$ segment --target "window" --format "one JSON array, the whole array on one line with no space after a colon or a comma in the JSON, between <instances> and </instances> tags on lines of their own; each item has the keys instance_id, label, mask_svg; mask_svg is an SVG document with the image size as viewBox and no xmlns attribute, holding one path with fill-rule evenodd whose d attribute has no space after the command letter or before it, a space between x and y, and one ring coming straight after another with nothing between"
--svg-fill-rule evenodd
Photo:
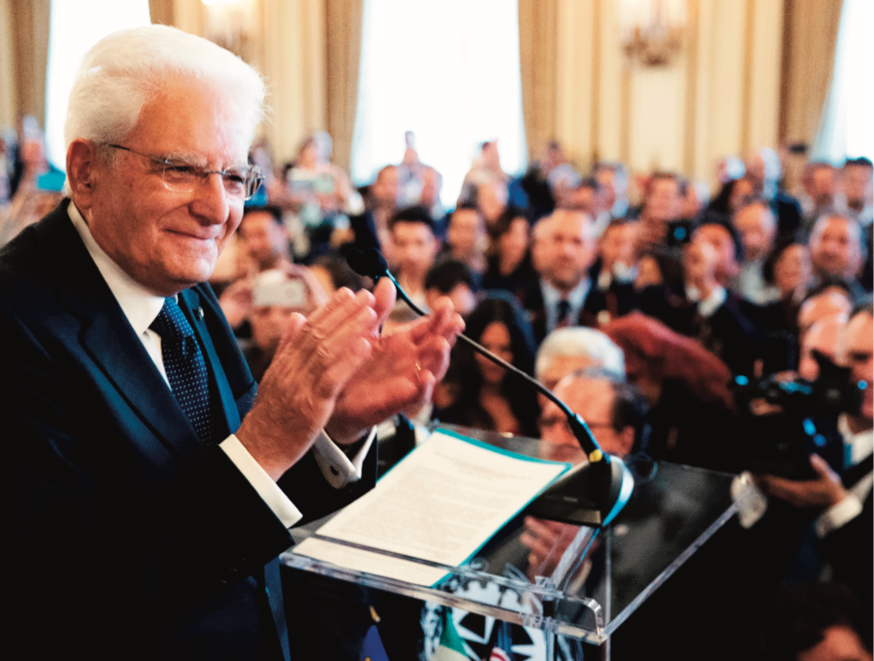
<instances>
[{"instance_id":1,"label":"window","mask_svg":"<svg viewBox=\"0 0 874 661\"><path fill-rule=\"evenodd\" d=\"M370 183L381 166L401 163L405 150L405 131L414 131L420 161L437 169L443 175L442 200L444 206L454 207L462 182L482 142L497 139L503 170L513 175L524 171L527 159L522 108L517 3L512 0L442 0L438 2L411 2L407 0L365 0L357 112L353 142L351 175L356 184Z\"/></svg>"},{"instance_id":2,"label":"window","mask_svg":"<svg viewBox=\"0 0 874 661\"><path fill-rule=\"evenodd\" d=\"M95 43L108 34L120 29L137 27L151 23L148 0L63 0L52 0L46 88L46 143L48 159L57 168L65 170L66 151L63 132L69 96L75 76L82 58Z\"/></svg>"},{"instance_id":3,"label":"window","mask_svg":"<svg viewBox=\"0 0 874 661\"><path fill-rule=\"evenodd\" d=\"M874 112L874 87L870 82L870 29L874 24L874 4L869 0L844 0L835 56L835 67L825 113L821 122L813 156L840 165L845 158L865 156L874 160L874 123L871 119Z\"/></svg>"}]
</instances>

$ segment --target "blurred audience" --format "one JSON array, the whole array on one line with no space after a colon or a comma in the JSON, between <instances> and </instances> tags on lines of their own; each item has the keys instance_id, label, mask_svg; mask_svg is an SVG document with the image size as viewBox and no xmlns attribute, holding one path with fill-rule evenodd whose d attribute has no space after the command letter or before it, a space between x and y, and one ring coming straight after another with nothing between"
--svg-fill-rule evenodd
<instances>
[{"instance_id":1,"label":"blurred audience","mask_svg":"<svg viewBox=\"0 0 874 661\"><path fill-rule=\"evenodd\" d=\"M867 255L867 249L863 242L863 231L857 222L838 214L826 214L818 219L812 229L809 242L811 264L814 277L820 279L832 277L842 278L851 284L853 297L863 296L864 291L857 279L861 274L861 269Z\"/></svg>"},{"instance_id":2,"label":"blurred audience","mask_svg":"<svg viewBox=\"0 0 874 661\"><path fill-rule=\"evenodd\" d=\"M527 288L537 277L532 265L529 249L529 223L523 212L510 206L501 216L492 228L490 235L490 244L487 254L487 268L482 281L483 288L488 290L501 289L517 294Z\"/></svg>"},{"instance_id":3,"label":"blurred audience","mask_svg":"<svg viewBox=\"0 0 874 661\"><path fill-rule=\"evenodd\" d=\"M436 414L441 421L470 426L483 429L533 437L537 435L538 405L529 385L518 380L501 367L475 352L466 343L457 343L453 350L452 361L459 366L457 373L460 382L451 385L456 389L454 401ZM525 320L518 304L511 296L495 293L480 302L467 319L467 335L507 362L529 375L533 375L534 345L530 327Z\"/></svg>"},{"instance_id":4,"label":"blurred audience","mask_svg":"<svg viewBox=\"0 0 874 661\"><path fill-rule=\"evenodd\" d=\"M464 317L468 316L476 304L476 290L473 274L467 264L461 261L453 260L444 260L436 264L429 270L425 279L425 301L427 308L431 309L440 297L445 296L452 300L455 310Z\"/></svg>"},{"instance_id":5,"label":"blurred audience","mask_svg":"<svg viewBox=\"0 0 874 661\"><path fill-rule=\"evenodd\" d=\"M625 376L624 356L622 350L603 332L590 328L560 328L549 334L541 344L537 352L535 367L535 374L537 381L552 390L561 379L574 371L596 367L620 380L624 380Z\"/></svg>"}]
</instances>

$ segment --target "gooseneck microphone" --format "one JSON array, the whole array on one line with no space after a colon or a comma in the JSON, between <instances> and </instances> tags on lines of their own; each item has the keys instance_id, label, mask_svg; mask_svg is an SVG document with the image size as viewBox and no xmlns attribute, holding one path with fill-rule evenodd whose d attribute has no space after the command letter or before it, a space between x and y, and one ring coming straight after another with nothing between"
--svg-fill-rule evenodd
<instances>
[{"instance_id":1,"label":"gooseneck microphone","mask_svg":"<svg viewBox=\"0 0 874 661\"><path fill-rule=\"evenodd\" d=\"M625 505L633 488L633 478L622 460L604 453L585 421L547 388L527 374L502 359L462 333L456 337L477 352L525 382L557 405L566 416L570 428L590 462L576 467L540 497L530 508L532 515L584 525L606 526ZM359 275L371 277L375 282L385 276L393 283L400 298L419 316L428 316L408 296L391 272L383 255L373 247L366 250L352 249L347 256L347 264ZM580 491L587 492L580 498ZM600 492L593 496L592 491Z\"/></svg>"}]
</instances>

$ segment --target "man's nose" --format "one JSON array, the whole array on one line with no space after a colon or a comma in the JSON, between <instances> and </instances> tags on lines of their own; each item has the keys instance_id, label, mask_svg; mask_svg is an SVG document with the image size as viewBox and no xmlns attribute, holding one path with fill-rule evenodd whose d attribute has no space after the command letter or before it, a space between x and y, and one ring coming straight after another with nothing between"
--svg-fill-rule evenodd
<instances>
[{"instance_id":1,"label":"man's nose","mask_svg":"<svg viewBox=\"0 0 874 661\"><path fill-rule=\"evenodd\" d=\"M227 221L229 214L231 201L224 186L222 175L217 173L212 173L207 176L206 180L195 192L191 207L193 213L210 224L220 224Z\"/></svg>"}]
</instances>

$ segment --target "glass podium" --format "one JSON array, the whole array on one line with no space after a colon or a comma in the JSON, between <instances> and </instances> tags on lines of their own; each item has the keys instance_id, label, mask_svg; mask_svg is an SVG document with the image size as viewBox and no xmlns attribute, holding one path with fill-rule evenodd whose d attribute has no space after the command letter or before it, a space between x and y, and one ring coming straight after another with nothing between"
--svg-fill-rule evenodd
<instances>
[{"instance_id":1,"label":"glass podium","mask_svg":"<svg viewBox=\"0 0 874 661\"><path fill-rule=\"evenodd\" d=\"M466 611L545 632L548 659L553 658L556 634L596 645L606 642L622 623L736 512L729 490L733 475L666 463L654 463L646 457L631 457L625 460L635 479L634 491L624 510L606 530L529 518L524 511L508 523L462 567L443 566L403 555L403 559L445 570L446 576L435 586L424 586L348 569L295 553L293 547L280 558L289 567ZM585 459L580 448L462 428L445 427L517 454L576 464ZM314 535L329 517L291 531L297 543Z\"/></svg>"}]
</instances>

